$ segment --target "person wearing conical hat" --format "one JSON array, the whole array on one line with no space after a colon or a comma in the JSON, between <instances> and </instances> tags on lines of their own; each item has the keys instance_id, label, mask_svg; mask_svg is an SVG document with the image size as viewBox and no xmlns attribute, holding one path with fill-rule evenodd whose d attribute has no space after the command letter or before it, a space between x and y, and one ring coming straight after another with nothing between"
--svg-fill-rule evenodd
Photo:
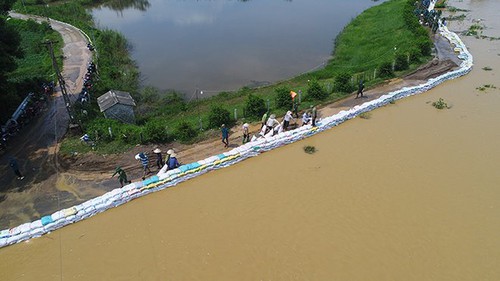
<instances>
[{"instance_id":1,"label":"person wearing conical hat","mask_svg":"<svg viewBox=\"0 0 500 281\"><path fill-rule=\"evenodd\" d=\"M167 163L168 167L168 170L174 169L182 165L178 162L178 161L176 157L176 153L172 151L171 155L170 153L169 155L169 159Z\"/></svg>"},{"instance_id":2,"label":"person wearing conical hat","mask_svg":"<svg viewBox=\"0 0 500 281\"><path fill-rule=\"evenodd\" d=\"M119 165L118 167L116 167L115 173L111 176L113 177L117 174L118 174L118 178L121 185L123 188L124 183L131 183L131 181L129 181L125 172Z\"/></svg>"},{"instance_id":3,"label":"person wearing conical hat","mask_svg":"<svg viewBox=\"0 0 500 281\"><path fill-rule=\"evenodd\" d=\"M162 153L161 149L157 148L156 147L153 151L153 153L155 153L157 158L156 160L156 164L159 170L160 169L162 168L164 164L163 160Z\"/></svg>"},{"instance_id":4,"label":"person wearing conical hat","mask_svg":"<svg viewBox=\"0 0 500 281\"><path fill-rule=\"evenodd\" d=\"M266 130L265 134L266 134L270 131L275 129L273 128L278 125L279 125L279 123L276 119L276 115L275 114L271 114L269 118L266 123Z\"/></svg>"},{"instance_id":5,"label":"person wearing conical hat","mask_svg":"<svg viewBox=\"0 0 500 281\"><path fill-rule=\"evenodd\" d=\"M168 165L171 155L175 153L173 149L170 149L166 152L167 154L165 162L165 165L167 165L167 171L168 169Z\"/></svg>"}]
</instances>

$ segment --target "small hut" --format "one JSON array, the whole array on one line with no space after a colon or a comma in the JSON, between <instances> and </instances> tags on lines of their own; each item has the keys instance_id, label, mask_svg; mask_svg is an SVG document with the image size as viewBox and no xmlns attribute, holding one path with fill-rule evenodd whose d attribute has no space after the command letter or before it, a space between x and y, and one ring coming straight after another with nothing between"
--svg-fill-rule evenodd
<instances>
[{"instance_id":1,"label":"small hut","mask_svg":"<svg viewBox=\"0 0 500 281\"><path fill-rule=\"evenodd\" d=\"M136 106L135 102L131 96L128 92L119 91L115 90L111 90L96 99L97 101L101 112L103 112L105 117L108 118L115 119L122 122L131 124L135 123L134 108Z\"/></svg>"}]
</instances>

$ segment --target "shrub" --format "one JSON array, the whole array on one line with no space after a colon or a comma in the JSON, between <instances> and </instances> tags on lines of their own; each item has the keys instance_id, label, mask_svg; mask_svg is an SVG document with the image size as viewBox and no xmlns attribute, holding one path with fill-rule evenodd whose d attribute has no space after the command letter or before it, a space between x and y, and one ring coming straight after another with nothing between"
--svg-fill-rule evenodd
<instances>
[{"instance_id":1,"label":"shrub","mask_svg":"<svg viewBox=\"0 0 500 281\"><path fill-rule=\"evenodd\" d=\"M144 138L146 138L142 141L150 142L154 142L159 143L166 142L169 140L167 132L167 128L165 124L162 120L154 119L153 119L145 123L144 130Z\"/></svg>"},{"instance_id":2,"label":"shrub","mask_svg":"<svg viewBox=\"0 0 500 281\"><path fill-rule=\"evenodd\" d=\"M141 133L142 129L139 127L135 125L126 124L122 124L118 129L116 133L116 138L117 138L121 141L127 144L137 144L141 142Z\"/></svg>"},{"instance_id":3,"label":"shrub","mask_svg":"<svg viewBox=\"0 0 500 281\"><path fill-rule=\"evenodd\" d=\"M439 98L439 100L432 103L433 106L438 109L442 109L449 108L446 102L441 98Z\"/></svg>"},{"instance_id":4,"label":"shrub","mask_svg":"<svg viewBox=\"0 0 500 281\"><path fill-rule=\"evenodd\" d=\"M245 111L247 116L252 117L259 117L263 115L267 110L265 103L265 101L261 98L255 95L249 94L245 106Z\"/></svg>"},{"instance_id":5,"label":"shrub","mask_svg":"<svg viewBox=\"0 0 500 281\"><path fill-rule=\"evenodd\" d=\"M293 101L292 100L290 94L290 88L286 86L280 86L275 89L276 97L276 106L277 108L286 109L291 109Z\"/></svg>"},{"instance_id":6,"label":"shrub","mask_svg":"<svg viewBox=\"0 0 500 281\"><path fill-rule=\"evenodd\" d=\"M420 51L422 56L429 56L431 53L433 44L432 43L431 39L427 37L419 37L417 43L417 47L418 47Z\"/></svg>"},{"instance_id":7,"label":"shrub","mask_svg":"<svg viewBox=\"0 0 500 281\"><path fill-rule=\"evenodd\" d=\"M175 133L176 139L177 139L182 142L187 142L191 141L194 137L196 137L198 133L196 129L189 123L185 121L182 121L176 128Z\"/></svg>"},{"instance_id":8,"label":"shrub","mask_svg":"<svg viewBox=\"0 0 500 281\"><path fill-rule=\"evenodd\" d=\"M414 47L408 51L408 52L410 60L410 63L416 63L420 62L421 54L420 50L418 48Z\"/></svg>"},{"instance_id":9,"label":"shrub","mask_svg":"<svg viewBox=\"0 0 500 281\"><path fill-rule=\"evenodd\" d=\"M122 124L117 121L113 119L99 118L95 119L86 126L85 131L91 138L92 140L99 141L112 141L116 135L115 132ZM112 137L109 133L109 127L114 135Z\"/></svg>"},{"instance_id":10,"label":"shrub","mask_svg":"<svg viewBox=\"0 0 500 281\"><path fill-rule=\"evenodd\" d=\"M230 117L230 112L226 109L222 108L219 104L214 106L213 105L209 113L209 127L212 128L219 128L222 124L226 124L228 127L232 125L232 121Z\"/></svg>"},{"instance_id":11,"label":"shrub","mask_svg":"<svg viewBox=\"0 0 500 281\"><path fill-rule=\"evenodd\" d=\"M353 91L355 86L351 85L351 80L352 76L350 73L346 72L340 72L335 78L334 87L334 91L344 93L349 93Z\"/></svg>"},{"instance_id":12,"label":"shrub","mask_svg":"<svg viewBox=\"0 0 500 281\"><path fill-rule=\"evenodd\" d=\"M392 63L390 62L384 62L379 66L379 70L378 75L380 78L390 78L394 76L394 73L392 67Z\"/></svg>"},{"instance_id":13,"label":"shrub","mask_svg":"<svg viewBox=\"0 0 500 281\"><path fill-rule=\"evenodd\" d=\"M315 79L313 79L308 82L308 86L306 99L309 100L323 100L327 98L328 97L328 93L325 88L321 86L319 82Z\"/></svg>"},{"instance_id":14,"label":"shrub","mask_svg":"<svg viewBox=\"0 0 500 281\"><path fill-rule=\"evenodd\" d=\"M306 146L303 147L305 153L306 152L308 154L312 154L316 152L316 148L313 146L308 146L310 145Z\"/></svg>"},{"instance_id":15,"label":"shrub","mask_svg":"<svg viewBox=\"0 0 500 281\"><path fill-rule=\"evenodd\" d=\"M408 69L409 68L408 57L406 54L401 53L397 53L395 59L395 70L399 71Z\"/></svg>"}]
</instances>

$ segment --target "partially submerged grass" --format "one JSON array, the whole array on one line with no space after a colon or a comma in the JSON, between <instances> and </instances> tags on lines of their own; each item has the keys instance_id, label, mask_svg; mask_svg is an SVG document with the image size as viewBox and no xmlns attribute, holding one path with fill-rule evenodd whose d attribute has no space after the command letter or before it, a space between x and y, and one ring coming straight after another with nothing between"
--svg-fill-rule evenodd
<instances>
[{"instance_id":1,"label":"partially submerged grass","mask_svg":"<svg viewBox=\"0 0 500 281\"><path fill-rule=\"evenodd\" d=\"M469 27L469 28L465 33L466 36L478 36L480 32L484 29L484 27L478 24L474 24Z\"/></svg>"},{"instance_id":2,"label":"partially submerged grass","mask_svg":"<svg viewBox=\"0 0 500 281\"><path fill-rule=\"evenodd\" d=\"M470 10L458 8L453 6L447 6L448 11L452 13L457 12L469 12Z\"/></svg>"},{"instance_id":3,"label":"partially submerged grass","mask_svg":"<svg viewBox=\"0 0 500 281\"><path fill-rule=\"evenodd\" d=\"M446 109L450 108L446 102L443 100L445 99L439 98L439 100L432 103L433 106L438 109Z\"/></svg>"},{"instance_id":4,"label":"partially submerged grass","mask_svg":"<svg viewBox=\"0 0 500 281\"><path fill-rule=\"evenodd\" d=\"M304 148L303 148L305 153L310 154L312 154L316 152L317 151L315 147L313 146L304 146Z\"/></svg>"},{"instance_id":5,"label":"partially submerged grass","mask_svg":"<svg viewBox=\"0 0 500 281\"><path fill-rule=\"evenodd\" d=\"M459 20L457 21L463 20L467 17L466 16L465 14L459 14L461 15L451 16L446 17L446 20L449 21L454 21Z\"/></svg>"},{"instance_id":6,"label":"partially submerged grass","mask_svg":"<svg viewBox=\"0 0 500 281\"><path fill-rule=\"evenodd\" d=\"M371 112L364 112L360 114L359 117L363 119L370 119L372 115Z\"/></svg>"},{"instance_id":7,"label":"partially submerged grass","mask_svg":"<svg viewBox=\"0 0 500 281\"><path fill-rule=\"evenodd\" d=\"M491 84L485 84L485 85L477 87L476 90L483 91L483 92L487 90L488 89L497 89L497 87L495 85Z\"/></svg>"}]
</instances>

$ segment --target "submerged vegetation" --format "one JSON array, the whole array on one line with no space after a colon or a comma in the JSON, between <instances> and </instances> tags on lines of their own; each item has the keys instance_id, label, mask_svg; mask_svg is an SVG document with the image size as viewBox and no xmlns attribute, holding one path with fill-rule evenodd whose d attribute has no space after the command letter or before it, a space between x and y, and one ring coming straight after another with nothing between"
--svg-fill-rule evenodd
<instances>
[{"instance_id":1,"label":"submerged vegetation","mask_svg":"<svg viewBox=\"0 0 500 281\"><path fill-rule=\"evenodd\" d=\"M448 104L443 100L445 99L439 98L439 100L432 103L433 106L438 109L447 109L449 108Z\"/></svg>"},{"instance_id":2,"label":"submerged vegetation","mask_svg":"<svg viewBox=\"0 0 500 281\"><path fill-rule=\"evenodd\" d=\"M99 78L91 93L91 108L78 108L87 112L80 116L86 132L94 139L100 139L96 151L107 154L109 147L127 147L134 144L141 143L178 141L187 142L213 135L222 120L227 124L259 120L263 112L269 110L278 115L287 111L291 105L286 99L290 90L302 93L299 110L307 108L313 104L326 103L341 99L351 94L361 79L369 87L395 76L402 75L412 70L430 58L432 43L429 34L429 29L422 27L414 13L416 1L408 0L391 0L366 10L345 27L335 40L331 59L323 69L308 73L274 85L252 89L246 87L234 92L224 92L210 98L187 102L175 91L163 91L149 87L139 88L139 73L136 65L130 58L129 53L130 47L123 36L111 30L99 30L94 27L90 14L85 10L84 6L104 1L78 0L67 2L51 2L47 5L40 5L38 0L25 0L16 2L16 11L46 16L67 22L80 28L88 34L96 47L97 53L95 57L99 72ZM111 89L130 92L138 105L136 109L137 125L124 124L102 118L94 99ZM87 151L84 144L77 145L77 137L69 137L63 142L62 151ZM111 128L114 133L110 135L107 128ZM110 146L104 143L116 144Z\"/></svg>"},{"instance_id":3,"label":"submerged vegetation","mask_svg":"<svg viewBox=\"0 0 500 281\"><path fill-rule=\"evenodd\" d=\"M364 112L360 114L359 113L359 117L363 119L370 119L372 115L371 112Z\"/></svg>"},{"instance_id":4,"label":"submerged vegetation","mask_svg":"<svg viewBox=\"0 0 500 281\"><path fill-rule=\"evenodd\" d=\"M483 92L486 91L488 89L496 89L498 88L494 85L490 84L485 84L485 85L478 87L475 89Z\"/></svg>"},{"instance_id":5,"label":"submerged vegetation","mask_svg":"<svg viewBox=\"0 0 500 281\"><path fill-rule=\"evenodd\" d=\"M316 148L313 146L311 146L307 145L309 146L304 146L303 148L304 152L308 154L312 154L316 152Z\"/></svg>"}]
</instances>

